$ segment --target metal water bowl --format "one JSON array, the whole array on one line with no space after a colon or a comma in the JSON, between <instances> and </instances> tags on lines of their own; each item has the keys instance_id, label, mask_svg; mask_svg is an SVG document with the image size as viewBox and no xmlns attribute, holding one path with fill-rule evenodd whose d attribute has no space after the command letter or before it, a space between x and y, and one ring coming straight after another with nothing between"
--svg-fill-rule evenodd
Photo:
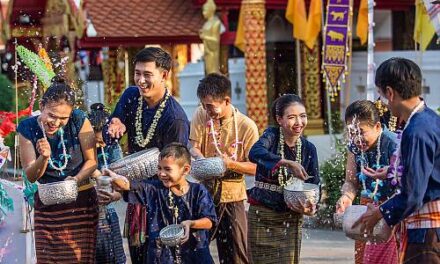
<instances>
[{"instance_id":1,"label":"metal water bowl","mask_svg":"<svg viewBox=\"0 0 440 264\"><path fill-rule=\"evenodd\" d=\"M346 236L355 240L364 241L368 241L378 243L384 242L388 241L392 234L392 230L386 223L384 219L381 219L376 225L373 230L372 234L368 235L361 230L360 224L353 229L353 225L367 210L367 206L361 205L352 205L346 209L344 214L343 221L343 231L345 232Z\"/></svg>"},{"instance_id":2,"label":"metal water bowl","mask_svg":"<svg viewBox=\"0 0 440 264\"><path fill-rule=\"evenodd\" d=\"M191 176L200 181L216 178L222 177L226 171L226 168L222 158L220 157L212 157L208 158L198 159L192 162L191 167L191 173L190 171Z\"/></svg>"},{"instance_id":3,"label":"metal water bowl","mask_svg":"<svg viewBox=\"0 0 440 264\"><path fill-rule=\"evenodd\" d=\"M313 204L317 204L317 203L319 199L319 186L315 184L307 183L303 183L303 185L302 190L298 189L296 185L288 185L284 187L284 199L287 204L296 205L300 206L301 203L304 204L308 201L309 201Z\"/></svg>"},{"instance_id":4,"label":"metal water bowl","mask_svg":"<svg viewBox=\"0 0 440 264\"><path fill-rule=\"evenodd\" d=\"M165 227L160 231L159 235L161 242L165 245L170 247L174 247L181 244L181 241L184 235L184 229L182 225L178 224L173 224Z\"/></svg>"},{"instance_id":5,"label":"metal water bowl","mask_svg":"<svg viewBox=\"0 0 440 264\"><path fill-rule=\"evenodd\" d=\"M57 204L70 203L76 201L78 194L78 188L76 180L65 180L65 181L43 184L38 185L38 192L40 199L44 205L52 205Z\"/></svg>"},{"instance_id":6,"label":"metal water bowl","mask_svg":"<svg viewBox=\"0 0 440 264\"><path fill-rule=\"evenodd\" d=\"M143 179L151 177L157 174L158 168L159 156L160 152L158 148L153 148L141 151L140 151L127 156L109 165L110 170L131 180L139 179Z\"/></svg>"}]
</instances>

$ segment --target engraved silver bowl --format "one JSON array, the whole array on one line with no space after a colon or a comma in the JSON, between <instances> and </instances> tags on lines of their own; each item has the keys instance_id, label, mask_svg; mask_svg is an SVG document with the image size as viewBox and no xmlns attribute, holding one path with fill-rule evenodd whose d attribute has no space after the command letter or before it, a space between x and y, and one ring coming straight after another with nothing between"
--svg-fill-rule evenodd
<instances>
[{"instance_id":1,"label":"engraved silver bowl","mask_svg":"<svg viewBox=\"0 0 440 264\"><path fill-rule=\"evenodd\" d=\"M65 181L43 184L38 184L38 192L40 199L44 205L50 205L68 203L76 201L78 193L78 188L76 180L65 180Z\"/></svg>"},{"instance_id":2,"label":"engraved silver bowl","mask_svg":"<svg viewBox=\"0 0 440 264\"><path fill-rule=\"evenodd\" d=\"M365 234L359 225L354 228L352 227L355 222L367 211L367 206L361 205L352 205L346 209L344 214L343 221L343 230L346 236L352 239L362 241L368 241L378 243L384 242L388 241L392 234L392 230L386 223L384 219L381 219L375 226L371 235Z\"/></svg>"},{"instance_id":3,"label":"engraved silver bowl","mask_svg":"<svg viewBox=\"0 0 440 264\"><path fill-rule=\"evenodd\" d=\"M209 179L222 177L226 170L226 168L222 158L220 157L209 157L211 158L198 159L192 162L191 167L191 176L192 176L197 180L201 181Z\"/></svg>"},{"instance_id":4,"label":"engraved silver bowl","mask_svg":"<svg viewBox=\"0 0 440 264\"><path fill-rule=\"evenodd\" d=\"M182 239L184 235L184 229L182 225L178 224L173 224L165 227L160 231L159 235L161 242L165 245L170 247L174 247L178 245L180 245Z\"/></svg>"},{"instance_id":5,"label":"engraved silver bowl","mask_svg":"<svg viewBox=\"0 0 440 264\"><path fill-rule=\"evenodd\" d=\"M131 154L109 165L109 169L114 172L118 174L126 177L131 180L139 179L143 179L151 177L157 174L158 170L158 166L159 156L160 152L158 148L151 148Z\"/></svg>"},{"instance_id":6,"label":"engraved silver bowl","mask_svg":"<svg viewBox=\"0 0 440 264\"><path fill-rule=\"evenodd\" d=\"M284 199L287 204L296 205L300 205L300 203L306 204L304 202L309 201L314 204L318 204L317 203L319 199L319 186L315 184L307 183L303 183L302 188L300 187L296 184L291 184L284 187L284 192L283 190L284 198Z\"/></svg>"}]
</instances>

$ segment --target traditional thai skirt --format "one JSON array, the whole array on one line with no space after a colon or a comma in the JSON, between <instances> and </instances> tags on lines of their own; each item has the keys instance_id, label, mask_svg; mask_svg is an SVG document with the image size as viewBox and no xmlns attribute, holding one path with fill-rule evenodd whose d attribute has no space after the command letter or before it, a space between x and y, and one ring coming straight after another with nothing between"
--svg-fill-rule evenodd
<instances>
[{"instance_id":1,"label":"traditional thai skirt","mask_svg":"<svg viewBox=\"0 0 440 264\"><path fill-rule=\"evenodd\" d=\"M294 264L299 263L300 257L302 233L302 226L303 220L302 215L294 212L277 212L262 206L251 205L248 214L248 228L249 226L248 237L252 263L257 264Z\"/></svg>"},{"instance_id":2,"label":"traditional thai skirt","mask_svg":"<svg viewBox=\"0 0 440 264\"><path fill-rule=\"evenodd\" d=\"M387 242L381 243L368 243L360 241L355 241L355 264L398 264L398 250L396 239L394 233L391 238ZM373 203L373 200L364 197L360 200L361 205L366 205L369 203Z\"/></svg>"},{"instance_id":3,"label":"traditional thai skirt","mask_svg":"<svg viewBox=\"0 0 440 264\"><path fill-rule=\"evenodd\" d=\"M98 207L97 194L92 185L87 190L79 191L77 201L66 204L59 204L47 206L43 204L39 198L38 191L35 195L35 208L34 219L35 241L37 261L39 264L50 263L76 264L79 263L95 263L96 238L98 218Z\"/></svg>"}]
</instances>

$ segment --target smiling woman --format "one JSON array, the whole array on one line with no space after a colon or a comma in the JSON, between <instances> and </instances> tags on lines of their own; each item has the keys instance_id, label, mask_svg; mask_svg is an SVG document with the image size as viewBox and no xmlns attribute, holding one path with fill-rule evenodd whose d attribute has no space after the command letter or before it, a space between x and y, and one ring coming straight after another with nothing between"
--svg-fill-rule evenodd
<instances>
[{"instance_id":1,"label":"smiling woman","mask_svg":"<svg viewBox=\"0 0 440 264\"><path fill-rule=\"evenodd\" d=\"M20 123L17 130L19 132L21 164L31 182L37 181L41 184L60 182L67 180L75 180L80 188L76 201L64 204L44 205L40 198L38 191L35 195L35 222L36 252L38 263L93 263L96 240L96 231L98 216L96 191L89 181L89 177L96 168L94 134L91 126L85 115L81 110L73 109L75 100L73 90L62 80L55 80L43 96L40 103L41 115L27 118Z\"/></svg>"}]
</instances>

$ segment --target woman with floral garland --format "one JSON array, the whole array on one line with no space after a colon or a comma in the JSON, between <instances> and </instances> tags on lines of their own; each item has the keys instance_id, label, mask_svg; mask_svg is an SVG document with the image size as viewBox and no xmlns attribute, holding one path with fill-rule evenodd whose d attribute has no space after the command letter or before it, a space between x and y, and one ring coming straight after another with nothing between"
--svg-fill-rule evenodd
<instances>
[{"instance_id":1,"label":"woman with floral garland","mask_svg":"<svg viewBox=\"0 0 440 264\"><path fill-rule=\"evenodd\" d=\"M304 180L308 183L319 184L320 180L319 175L317 151L314 145L303 137L302 133L307 124L307 116L304 104L299 96L292 94L286 94L275 100L272 107L272 114L278 125L277 127L268 127L249 153L249 160L257 164L257 171L255 181L255 187L248 191L248 200L250 204L248 219L249 233L248 237L252 261L257 264L280 263L299 263L300 257L303 215L313 215L316 210L316 205L309 203L300 205L286 204L283 197L283 186L287 185L294 177Z\"/></svg>"},{"instance_id":2,"label":"woman with floral garland","mask_svg":"<svg viewBox=\"0 0 440 264\"><path fill-rule=\"evenodd\" d=\"M66 204L44 205L40 199L38 191L35 195L35 206L34 221L36 254L38 263L95 263L95 252L98 211L97 195L94 186L90 182L90 177L96 168L95 147L95 141L92 127L84 112L74 108L75 99L73 90L62 80L55 80L42 97L40 104L41 115L30 117L20 122L17 130L19 134L21 163L30 182L37 181L42 184L71 180L77 181L79 189L77 200Z\"/></svg>"},{"instance_id":3,"label":"woman with floral garland","mask_svg":"<svg viewBox=\"0 0 440 264\"><path fill-rule=\"evenodd\" d=\"M170 73L172 62L171 55L159 47L147 47L137 53L134 59L134 81L136 85L127 88L120 98L102 133L105 143L111 145L127 132L128 138L128 150L130 154L151 148L156 147L160 150L169 143L179 142L187 146L189 134L189 121L183 109L166 87L166 81ZM132 264L144 263L148 236L146 208L142 205L129 203L127 207L126 220L124 232L128 239Z\"/></svg>"},{"instance_id":4,"label":"woman with floral garland","mask_svg":"<svg viewBox=\"0 0 440 264\"><path fill-rule=\"evenodd\" d=\"M373 102L366 100L361 100L353 103L346 108L345 119L348 130L349 141L345 183L342 185L342 195L336 205L337 213L343 213L352 203L360 190L361 203L363 205L370 203L380 204L388 199L395 191L395 187L389 179L374 179L366 176L363 172L387 170L390 163L390 159L396 147L395 138L395 134L382 127L378 110ZM392 264L397 263L397 250L395 238L393 236L388 242L384 243L367 244L361 241L355 241L355 263L359 264L364 263L386 263Z\"/></svg>"}]
</instances>

